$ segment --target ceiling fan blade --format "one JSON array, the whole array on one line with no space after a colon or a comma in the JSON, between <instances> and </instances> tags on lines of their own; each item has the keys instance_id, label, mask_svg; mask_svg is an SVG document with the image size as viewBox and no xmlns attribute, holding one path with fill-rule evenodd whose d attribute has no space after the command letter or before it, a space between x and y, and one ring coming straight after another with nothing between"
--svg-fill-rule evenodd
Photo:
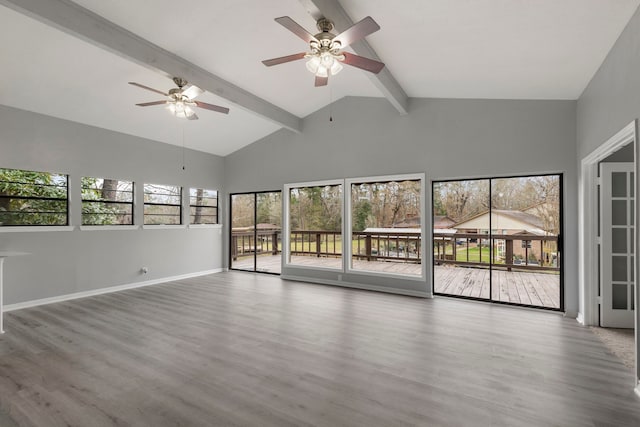
<instances>
[{"instance_id":1,"label":"ceiling fan blade","mask_svg":"<svg viewBox=\"0 0 640 427\"><path fill-rule=\"evenodd\" d=\"M372 33L378 31L380 27L369 15L363 19L350 27L346 30L338 35L333 40L333 42L339 41L342 48L360 40Z\"/></svg>"},{"instance_id":2,"label":"ceiling fan blade","mask_svg":"<svg viewBox=\"0 0 640 427\"><path fill-rule=\"evenodd\" d=\"M168 96L168 94L156 89L151 88L138 83L132 82L128 82L129 84L145 89L162 95L167 96Z\"/></svg>"},{"instance_id":3,"label":"ceiling fan blade","mask_svg":"<svg viewBox=\"0 0 640 427\"><path fill-rule=\"evenodd\" d=\"M148 106L159 105L168 103L168 101L164 100L162 101L157 101L142 103L135 104L135 105L144 107Z\"/></svg>"},{"instance_id":4,"label":"ceiling fan blade","mask_svg":"<svg viewBox=\"0 0 640 427\"><path fill-rule=\"evenodd\" d=\"M185 119L190 120L198 120L198 116L194 113L185 117L187 118Z\"/></svg>"},{"instance_id":5,"label":"ceiling fan blade","mask_svg":"<svg viewBox=\"0 0 640 427\"><path fill-rule=\"evenodd\" d=\"M182 95L183 95L190 99L193 99L198 96L205 92L204 91L204 90L194 85L189 84L191 85L189 85L183 88L182 89Z\"/></svg>"},{"instance_id":6,"label":"ceiling fan blade","mask_svg":"<svg viewBox=\"0 0 640 427\"><path fill-rule=\"evenodd\" d=\"M271 66L289 62L297 60L302 59L305 57L306 53L302 52L304 53L299 53L291 55L280 57L262 61L262 63L266 66Z\"/></svg>"},{"instance_id":7,"label":"ceiling fan blade","mask_svg":"<svg viewBox=\"0 0 640 427\"><path fill-rule=\"evenodd\" d=\"M328 83L328 77L324 77L316 76L315 79L315 87L326 86Z\"/></svg>"},{"instance_id":8,"label":"ceiling fan blade","mask_svg":"<svg viewBox=\"0 0 640 427\"><path fill-rule=\"evenodd\" d=\"M282 16L284 17L275 18L276 23L277 22L292 32L306 42L309 43L312 41L317 41L316 37L310 33L288 16Z\"/></svg>"},{"instance_id":9,"label":"ceiling fan blade","mask_svg":"<svg viewBox=\"0 0 640 427\"><path fill-rule=\"evenodd\" d=\"M385 64L381 62L357 55L345 52L342 52L345 58L342 62L349 65L377 74L384 68Z\"/></svg>"},{"instance_id":10,"label":"ceiling fan blade","mask_svg":"<svg viewBox=\"0 0 640 427\"><path fill-rule=\"evenodd\" d=\"M197 106L201 108L226 114L230 113L229 112L229 108L219 106L202 102L198 101L194 101L196 105Z\"/></svg>"}]
</instances>

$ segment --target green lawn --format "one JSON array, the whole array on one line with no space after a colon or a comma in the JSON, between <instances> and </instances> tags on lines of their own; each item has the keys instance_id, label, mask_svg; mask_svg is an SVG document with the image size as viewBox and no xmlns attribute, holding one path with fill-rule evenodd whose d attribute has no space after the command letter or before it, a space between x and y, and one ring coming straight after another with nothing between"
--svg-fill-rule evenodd
<instances>
[{"instance_id":1,"label":"green lawn","mask_svg":"<svg viewBox=\"0 0 640 427\"><path fill-rule=\"evenodd\" d=\"M489 263L490 257L490 252L488 247L482 247L480 252L480 248L474 247L468 249L468 255L466 248L458 248L456 252L456 261L480 262L480 261Z\"/></svg>"}]
</instances>

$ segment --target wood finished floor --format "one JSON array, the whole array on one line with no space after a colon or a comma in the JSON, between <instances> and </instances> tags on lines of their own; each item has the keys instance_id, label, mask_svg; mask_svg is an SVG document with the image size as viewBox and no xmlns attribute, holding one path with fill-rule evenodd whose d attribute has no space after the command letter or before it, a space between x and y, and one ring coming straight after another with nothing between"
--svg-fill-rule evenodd
<instances>
[{"instance_id":1,"label":"wood finished floor","mask_svg":"<svg viewBox=\"0 0 640 427\"><path fill-rule=\"evenodd\" d=\"M285 281L278 277L240 272L229 272L7 313L5 335L0 338L0 408L20 426L307 426L492 426L640 426L640 399L633 393L634 373L609 351L590 330L559 314L443 298L425 299Z\"/></svg>"}]
</instances>

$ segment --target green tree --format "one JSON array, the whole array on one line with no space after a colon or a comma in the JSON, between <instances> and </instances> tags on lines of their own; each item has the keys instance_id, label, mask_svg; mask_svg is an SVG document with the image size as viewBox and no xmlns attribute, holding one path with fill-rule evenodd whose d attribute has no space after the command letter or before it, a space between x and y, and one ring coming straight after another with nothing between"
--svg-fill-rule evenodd
<instances>
[{"instance_id":1,"label":"green tree","mask_svg":"<svg viewBox=\"0 0 640 427\"><path fill-rule=\"evenodd\" d=\"M67 176L49 173L11 169L0 169L0 225L67 225Z\"/></svg>"}]
</instances>

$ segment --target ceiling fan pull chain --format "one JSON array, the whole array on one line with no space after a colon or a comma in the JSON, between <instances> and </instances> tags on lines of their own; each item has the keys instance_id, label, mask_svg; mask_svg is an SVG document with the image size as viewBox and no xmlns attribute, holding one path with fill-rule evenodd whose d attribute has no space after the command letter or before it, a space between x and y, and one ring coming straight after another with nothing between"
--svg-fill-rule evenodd
<instances>
[{"instance_id":1,"label":"ceiling fan pull chain","mask_svg":"<svg viewBox=\"0 0 640 427\"><path fill-rule=\"evenodd\" d=\"M332 112L332 89L330 86L329 90L330 92L330 96L329 113L329 122L331 122L333 121Z\"/></svg>"}]
</instances>

